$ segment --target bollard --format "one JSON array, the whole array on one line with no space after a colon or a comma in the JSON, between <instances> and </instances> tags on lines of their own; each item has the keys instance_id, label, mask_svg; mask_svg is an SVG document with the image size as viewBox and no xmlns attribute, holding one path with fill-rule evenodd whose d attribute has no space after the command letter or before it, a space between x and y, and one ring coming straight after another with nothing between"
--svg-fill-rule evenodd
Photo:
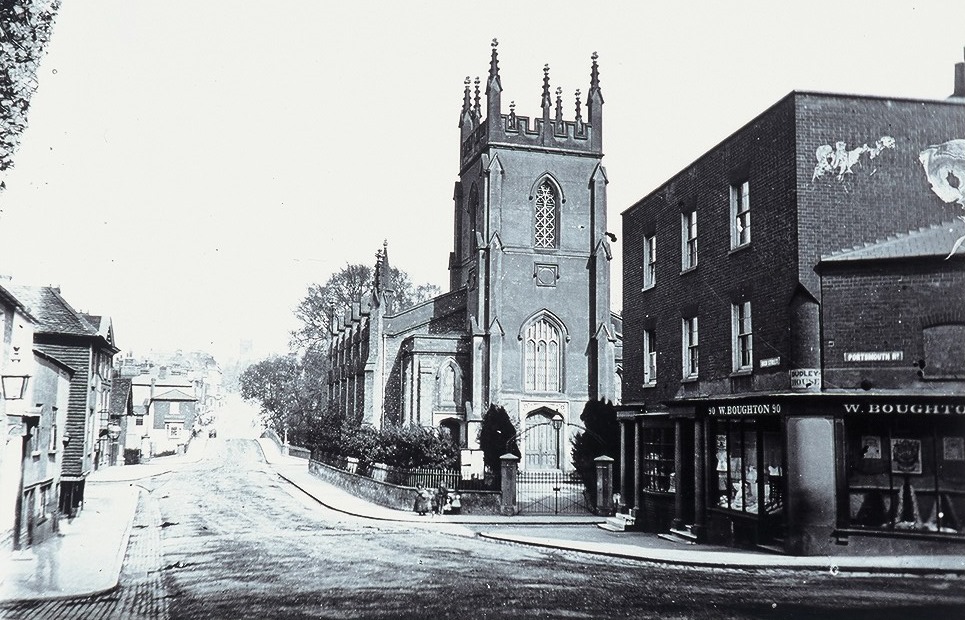
<instances>
[{"instance_id":1,"label":"bollard","mask_svg":"<svg viewBox=\"0 0 965 620\"><path fill-rule=\"evenodd\" d=\"M595 458L596 474L597 510L597 514L604 516L612 516L613 512L613 492L612 475L614 458L604 455Z\"/></svg>"},{"instance_id":2,"label":"bollard","mask_svg":"<svg viewBox=\"0 0 965 620\"><path fill-rule=\"evenodd\" d=\"M517 514L516 491L516 483L519 457L511 453L507 453L500 457L501 463L501 501L500 510L502 515L509 516Z\"/></svg>"}]
</instances>

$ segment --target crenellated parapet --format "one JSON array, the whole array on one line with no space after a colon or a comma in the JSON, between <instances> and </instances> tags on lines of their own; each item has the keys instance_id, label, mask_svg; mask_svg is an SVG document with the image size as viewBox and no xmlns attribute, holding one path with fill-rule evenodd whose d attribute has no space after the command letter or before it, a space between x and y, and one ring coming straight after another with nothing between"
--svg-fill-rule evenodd
<instances>
[{"instance_id":1,"label":"crenellated parapet","mask_svg":"<svg viewBox=\"0 0 965 620\"><path fill-rule=\"evenodd\" d=\"M539 116L531 117L516 114L515 102L510 103L508 115L501 112L502 89L498 66L497 41L493 39L489 78L486 82L487 116L482 118L480 100L480 80L476 77L474 93L471 80L467 77L464 84L463 105L460 117L461 140L460 163L464 167L490 145L507 145L515 147L542 149L558 149L562 151L602 155L602 95L599 83L599 71L596 52L592 56L590 88L585 106L581 100L581 90L575 90L575 116L571 121L563 118L562 88L555 90L555 106L550 87L549 66L544 65L541 104L542 111ZM582 117L585 107L587 120Z\"/></svg>"}]
</instances>

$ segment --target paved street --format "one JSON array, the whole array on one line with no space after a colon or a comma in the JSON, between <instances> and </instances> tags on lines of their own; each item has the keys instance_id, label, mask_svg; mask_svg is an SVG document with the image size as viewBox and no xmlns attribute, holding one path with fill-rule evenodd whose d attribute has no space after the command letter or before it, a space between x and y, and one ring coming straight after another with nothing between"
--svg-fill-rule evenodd
<instances>
[{"instance_id":1,"label":"paved street","mask_svg":"<svg viewBox=\"0 0 965 620\"><path fill-rule=\"evenodd\" d=\"M952 577L847 576L801 571L714 569L674 567L478 539L465 525L374 521L330 511L279 478L265 461L258 443L249 439L210 440L204 459L175 471L138 482L143 488L118 590L85 600L36 602L6 608L4 618L286 618L453 617L476 618L526 617L731 618L900 618L959 617L965 606L965 579Z\"/></svg>"}]
</instances>

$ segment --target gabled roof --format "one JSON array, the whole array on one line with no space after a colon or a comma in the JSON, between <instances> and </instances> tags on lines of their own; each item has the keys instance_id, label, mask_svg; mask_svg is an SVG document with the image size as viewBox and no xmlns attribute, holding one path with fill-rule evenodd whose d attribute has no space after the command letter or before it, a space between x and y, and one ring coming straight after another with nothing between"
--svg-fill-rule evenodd
<instances>
[{"instance_id":1,"label":"gabled roof","mask_svg":"<svg viewBox=\"0 0 965 620\"><path fill-rule=\"evenodd\" d=\"M114 343L112 322L110 317L108 316L93 315L85 313L79 313L96 331L98 335L104 338L109 344L113 345Z\"/></svg>"},{"instance_id":2,"label":"gabled roof","mask_svg":"<svg viewBox=\"0 0 965 620\"><path fill-rule=\"evenodd\" d=\"M110 398L109 413L112 415L127 415L133 413L133 398L131 382L130 378L122 378L114 377L112 381Z\"/></svg>"},{"instance_id":3,"label":"gabled roof","mask_svg":"<svg viewBox=\"0 0 965 620\"><path fill-rule=\"evenodd\" d=\"M887 237L874 242L835 252L821 258L821 263L842 263L848 261L857 261L908 258L947 257L958 239L965 235L965 224L959 219ZM965 257L965 244L956 251L956 256Z\"/></svg>"},{"instance_id":4,"label":"gabled roof","mask_svg":"<svg viewBox=\"0 0 965 620\"><path fill-rule=\"evenodd\" d=\"M153 398L153 401L187 401L192 402L197 401L197 398L186 393L178 389L172 389L160 393L156 393Z\"/></svg>"},{"instance_id":5,"label":"gabled roof","mask_svg":"<svg viewBox=\"0 0 965 620\"><path fill-rule=\"evenodd\" d=\"M59 288L48 286L31 286L10 284L6 287L14 296L27 306L38 322L34 334L49 334L79 336L103 339L111 349L116 349L109 318L85 314L77 311L61 296Z\"/></svg>"}]
</instances>

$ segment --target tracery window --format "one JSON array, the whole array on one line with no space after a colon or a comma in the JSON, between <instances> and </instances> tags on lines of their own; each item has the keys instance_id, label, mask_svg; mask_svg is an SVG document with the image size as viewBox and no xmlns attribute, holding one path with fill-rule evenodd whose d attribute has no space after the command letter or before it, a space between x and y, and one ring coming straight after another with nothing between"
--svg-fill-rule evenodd
<instances>
[{"instance_id":1,"label":"tracery window","mask_svg":"<svg viewBox=\"0 0 965 620\"><path fill-rule=\"evenodd\" d=\"M561 385L560 377L561 371L561 331L545 317L528 326L525 336L525 389L531 391L559 392Z\"/></svg>"},{"instance_id":2,"label":"tracery window","mask_svg":"<svg viewBox=\"0 0 965 620\"><path fill-rule=\"evenodd\" d=\"M544 181L538 187L536 192L535 221L535 248L555 248L557 244L557 219L556 215L557 197L553 187L548 181Z\"/></svg>"}]
</instances>

